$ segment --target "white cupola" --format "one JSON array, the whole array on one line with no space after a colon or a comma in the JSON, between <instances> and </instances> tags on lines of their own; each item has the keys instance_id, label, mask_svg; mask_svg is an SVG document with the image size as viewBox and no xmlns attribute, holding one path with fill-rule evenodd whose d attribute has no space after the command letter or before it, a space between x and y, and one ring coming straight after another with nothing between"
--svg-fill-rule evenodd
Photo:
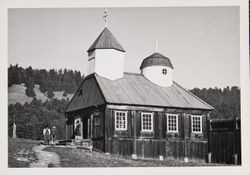
<instances>
[{"instance_id":1,"label":"white cupola","mask_svg":"<svg viewBox=\"0 0 250 175\"><path fill-rule=\"evenodd\" d=\"M154 83L160 86L167 87L172 85L173 83L173 67L171 62L170 59L157 52L155 52L155 53L144 59L140 67L141 73L144 76L149 80Z\"/></svg>"},{"instance_id":2,"label":"white cupola","mask_svg":"<svg viewBox=\"0 0 250 175\"><path fill-rule=\"evenodd\" d=\"M87 74L97 73L99 75L108 79L113 80L120 78L122 78L124 73L124 63L125 51L122 46L121 46L107 27L104 28L104 29L98 37L87 51L88 53L88 63Z\"/></svg>"}]
</instances>

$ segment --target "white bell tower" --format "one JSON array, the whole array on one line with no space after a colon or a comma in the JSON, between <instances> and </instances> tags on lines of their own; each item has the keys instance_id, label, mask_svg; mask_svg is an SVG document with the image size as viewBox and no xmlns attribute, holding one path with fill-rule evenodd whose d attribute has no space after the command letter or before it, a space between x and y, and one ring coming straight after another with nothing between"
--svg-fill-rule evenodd
<instances>
[{"instance_id":1,"label":"white bell tower","mask_svg":"<svg viewBox=\"0 0 250 175\"><path fill-rule=\"evenodd\" d=\"M88 63L87 74L97 73L98 75L102 76L111 80L116 80L114 79L122 78L124 74L124 63L125 51L107 27L107 10L105 10L104 20L105 22L105 28L87 51L88 53Z\"/></svg>"}]
</instances>

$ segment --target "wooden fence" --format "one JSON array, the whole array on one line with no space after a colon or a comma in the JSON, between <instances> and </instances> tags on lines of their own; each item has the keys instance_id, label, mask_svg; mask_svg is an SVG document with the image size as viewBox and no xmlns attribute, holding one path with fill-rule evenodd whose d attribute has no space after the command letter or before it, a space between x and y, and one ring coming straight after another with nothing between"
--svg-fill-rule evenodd
<instances>
[{"instance_id":1,"label":"wooden fence","mask_svg":"<svg viewBox=\"0 0 250 175\"><path fill-rule=\"evenodd\" d=\"M216 163L237 164L241 164L241 136L240 125L240 121L239 117L234 119L228 119L210 120L209 125L209 139L208 137L209 146L208 151L210 154L209 158L212 163Z\"/></svg>"}]
</instances>

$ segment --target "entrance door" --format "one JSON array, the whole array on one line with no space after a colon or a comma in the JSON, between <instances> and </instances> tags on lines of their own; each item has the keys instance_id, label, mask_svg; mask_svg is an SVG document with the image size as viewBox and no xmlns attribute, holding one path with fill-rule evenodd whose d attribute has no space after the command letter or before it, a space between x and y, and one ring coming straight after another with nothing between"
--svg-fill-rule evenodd
<instances>
[{"instance_id":1,"label":"entrance door","mask_svg":"<svg viewBox=\"0 0 250 175\"><path fill-rule=\"evenodd\" d=\"M89 127L90 120L89 122L90 116L84 116L83 119L83 139L89 139L90 137L90 133L89 135L90 131L90 125Z\"/></svg>"},{"instance_id":2,"label":"entrance door","mask_svg":"<svg viewBox=\"0 0 250 175\"><path fill-rule=\"evenodd\" d=\"M74 128L75 140L78 141L82 139L83 137L82 126L83 128L82 123L82 121L80 116L76 116L78 117L75 117L74 122Z\"/></svg>"}]
</instances>

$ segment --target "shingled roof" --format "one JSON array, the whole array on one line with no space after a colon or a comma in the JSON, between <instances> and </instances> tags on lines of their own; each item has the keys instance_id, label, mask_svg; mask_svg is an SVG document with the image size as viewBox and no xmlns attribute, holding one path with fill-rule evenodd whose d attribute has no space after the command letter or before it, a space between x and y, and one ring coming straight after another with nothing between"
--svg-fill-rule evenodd
<instances>
[{"instance_id":1,"label":"shingled roof","mask_svg":"<svg viewBox=\"0 0 250 175\"><path fill-rule=\"evenodd\" d=\"M114 36L106 26L104 29L98 37L87 51L88 52L89 52L95 49L115 49L120 51L125 52L124 48L121 46Z\"/></svg>"},{"instance_id":2,"label":"shingled roof","mask_svg":"<svg viewBox=\"0 0 250 175\"><path fill-rule=\"evenodd\" d=\"M169 67L173 69L173 66L169 58L168 58L157 52L154 53L143 60L142 65L141 63L140 69L142 69L149 66L153 66L158 65L165 66Z\"/></svg>"},{"instance_id":3,"label":"shingled roof","mask_svg":"<svg viewBox=\"0 0 250 175\"><path fill-rule=\"evenodd\" d=\"M139 74L129 73L125 73L123 78L115 80L110 80L100 76L96 74L89 75L79 88L84 90L83 94L84 98L75 95L72 99L65 111L66 112L70 112L79 109L92 106L99 104L103 104L107 103L112 104L137 105L143 106L162 107L181 108L198 109L209 110L213 110L213 107L208 104L197 97L179 85L175 81L171 87L162 87L155 84L146 79L143 75ZM98 92L103 99L100 99L100 97L96 97L96 90L98 89L102 92ZM96 101L93 102L93 99L99 99L98 102ZM100 87L95 89L94 90L93 86ZM92 93L95 97L91 96ZM96 82L96 85L92 84ZM76 92L77 95L80 92Z\"/></svg>"}]
</instances>

